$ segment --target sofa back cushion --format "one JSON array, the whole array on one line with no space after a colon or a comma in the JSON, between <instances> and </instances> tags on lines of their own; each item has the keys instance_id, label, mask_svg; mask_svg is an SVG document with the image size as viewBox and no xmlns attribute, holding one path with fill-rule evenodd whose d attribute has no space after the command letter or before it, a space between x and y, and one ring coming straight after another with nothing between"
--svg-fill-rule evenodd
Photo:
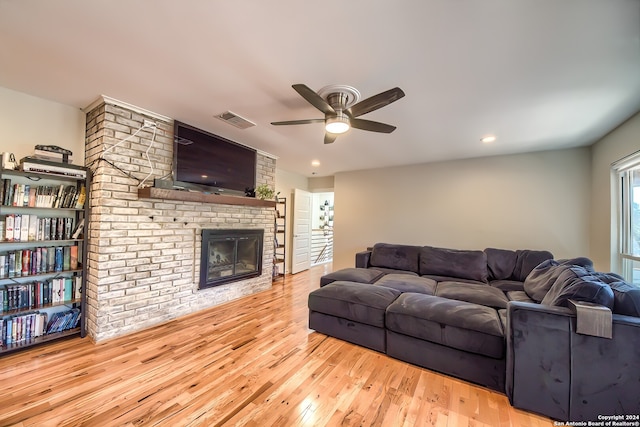
<instances>
[{"instance_id":1,"label":"sofa back cushion","mask_svg":"<svg viewBox=\"0 0 640 427\"><path fill-rule=\"evenodd\" d=\"M444 276L452 278L460 278L473 280L486 283L488 279L487 258L486 254L482 251L476 250L458 250L425 246L420 249L419 273L422 275L433 275Z\"/></svg>"},{"instance_id":2,"label":"sofa back cushion","mask_svg":"<svg viewBox=\"0 0 640 427\"><path fill-rule=\"evenodd\" d=\"M507 280L511 279L516 263L516 251L503 249L489 248L484 249L487 258L488 274L488 280Z\"/></svg>"},{"instance_id":3,"label":"sofa back cushion","mask_svg":"<svg viewBox=\"0 0 640 427\"><path fill-rule=\"evenodd\" d=\"M404 270L418 273L419 269L419 261L420 247L416 246L381 243L376 243L373 247L369 263L370 267L378 267L396 270Z\"/></svg>"},{"instance_id":4,"label":"sofa back cushion","mask_svg":"<svg viewBox=\"0 0 640 427\"><path fill-rule=\"evenodd\" d=\"M550 251L530 250L516 250L516 261L511 279L519 281L524 281L533 269L541 263L547 260L553 259L553 255Z\"/></svg>"}]
</instances>

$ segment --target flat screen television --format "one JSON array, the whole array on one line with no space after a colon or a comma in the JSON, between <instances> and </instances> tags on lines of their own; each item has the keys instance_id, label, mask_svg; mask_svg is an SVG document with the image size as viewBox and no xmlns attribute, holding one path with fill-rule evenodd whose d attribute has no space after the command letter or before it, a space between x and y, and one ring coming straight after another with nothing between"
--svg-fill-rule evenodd
<instances>
[{"instance_id":1,"label":"flat screen television","mask_svg":"<svg viewBox=\"0 0 640 427\"><path fill-rule=\"evenodd\" d=\"M181 122L175 121L174 130L174 186L179 186L211 192L244 195L247 189L251 190L255 189L257 155L255 150L224 138L199 129Z\"/></svg>"}]
</instances>

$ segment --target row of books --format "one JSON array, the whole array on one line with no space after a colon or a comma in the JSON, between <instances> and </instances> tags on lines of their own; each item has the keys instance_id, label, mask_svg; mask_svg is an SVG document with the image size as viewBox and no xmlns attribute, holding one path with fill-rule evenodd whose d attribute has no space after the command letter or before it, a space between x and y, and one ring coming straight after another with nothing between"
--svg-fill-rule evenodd
<instances>
[{"instance_id":1,"label":"row of books","mask_svg":"<svg viewBox=\"0 0 640 427\"><path fill-rule=\"evenodd\" d=\"M75 270L79 268L78 253L78 246L60 246L56 247L40 247L29 249L20 249L4 253L0 253L0 278L11 278Z\"/></svg>"},{"instance_id":2,"label":"row of books","mask_svg":"<svg viewBox=\"0 0 640 427\"><path fill-rule=\"evenodd\" d=\"M45 335L76 328L79 324L81 317L81 313L78 308L68 310L54 313L50 316L45 312L35 312L9 316L0 319L1 342L4 347L23 342Z\"/></svg>"},{"instance_id":3,"label":"row of books","mask_svg":"<svg viewBox=\"0 0 640 427\"><path fill-rule=\"evenodd\" d=\"M10 178L2 179L2 184L0 187L0 200L4 206L29 207L52 208L69 208L82 209L84 205L86 197L86 189L84 185L80 185L78 189L76 185L42 186L35 186L28 184L13 184Z\"/></svg>"},{"instance_id":4,"label":"row of books","mask_svg":"<svg viewBox=\"0 0 640 427\"><path fill-rule=\"evenodd\" d=\"M72 217L40 217L36 215L20 214L8 214L0 219L0 233L3 241L14 242L39 241L48 240L63 240L76 239L82 232L84 220L74 229L74 223L75 219Z\"/></svg>"},{"instance_id":5,"label":"row of books","mask_svg":"<svg viewBox=\"0 0 640 427\"><path fill-rule=\"evenodd\" d=\"M76 277L56 278L44 281L36 281L28 283L6 285L0 286L0 306L4 312L14 310L18 310L41 307L51 304L58 304L70 302L80 299L82 290L82 276L74 276Z\"/></svg>"}]
</instances>

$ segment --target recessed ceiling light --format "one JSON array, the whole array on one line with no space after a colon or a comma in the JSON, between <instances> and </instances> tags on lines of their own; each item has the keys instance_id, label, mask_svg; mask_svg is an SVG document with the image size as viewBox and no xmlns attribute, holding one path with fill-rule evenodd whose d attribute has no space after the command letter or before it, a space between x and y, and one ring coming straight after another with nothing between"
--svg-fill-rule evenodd
<instances>
[{"instance_id":1,"label":"recessed ceiling light","mask_svg":"<svg viewBox=\"0 0 640 427\"><path fill-rule=\"evenodd\" d=\"M497 138L493 135L488 135L482 138L481 137L481 142L486 143L490 143L495 141L496 139Z\"/></svg>"},{"instance_id":2,"label":"recessed ceiling light","mask_svg":"<svg viewBox=\"0 0 640 427\"><path fill-rule=\"evenodd\" d=\"M316 167L320 166L320 161L316 160L313 160L311 163L312 166Z\"/></svg>"}]
</instances>

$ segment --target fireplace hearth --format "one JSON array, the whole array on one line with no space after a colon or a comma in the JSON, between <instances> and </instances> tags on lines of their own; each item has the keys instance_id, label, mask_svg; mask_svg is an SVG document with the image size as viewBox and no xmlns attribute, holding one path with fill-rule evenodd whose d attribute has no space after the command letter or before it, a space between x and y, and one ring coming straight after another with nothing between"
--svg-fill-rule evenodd
<instances>
[{"instance_id":1,"label":"fireplace hearth","mask_svg":"<svg viewBox=\"0 0 640 427\"><path fill-rule=\"evenodd\" d=\"M258 229L202 229L202 238L200 278L199 288L202 289L259 276L262 272L262 254L264 230Z\"/></svg>"}]
</instances>

